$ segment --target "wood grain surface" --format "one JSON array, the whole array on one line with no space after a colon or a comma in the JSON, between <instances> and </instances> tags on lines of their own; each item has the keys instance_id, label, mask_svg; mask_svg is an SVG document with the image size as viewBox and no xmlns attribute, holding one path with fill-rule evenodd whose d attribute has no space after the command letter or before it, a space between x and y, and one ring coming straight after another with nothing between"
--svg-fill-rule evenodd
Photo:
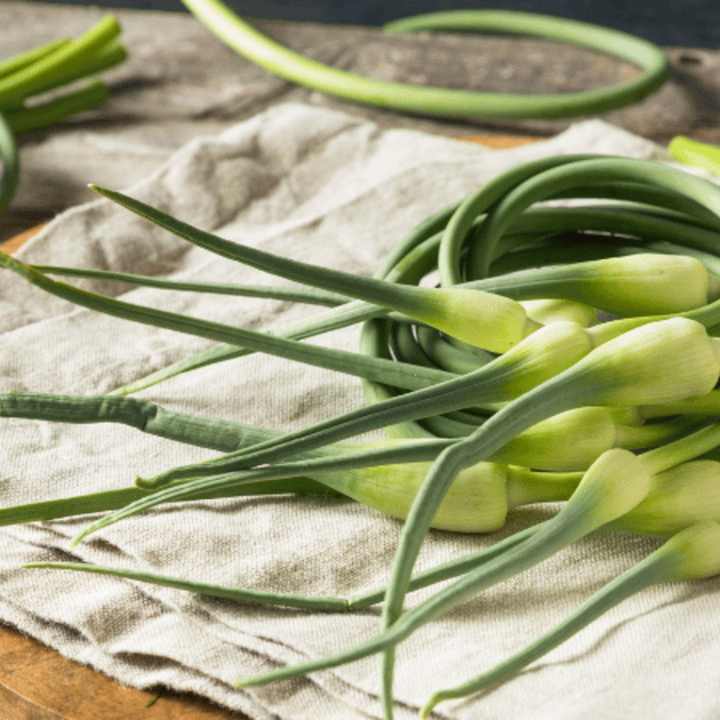
<instances>
[{"instance_id":1,"label":"wood grain surface","mask_svg":"<svg viewBox=\"0 0 720 720\"><path fill-rule=\"evenodd\" d=\"M147 692L126 687L97 672L66 659L54 651L4 625L0 630L0 719L9 720L247 720L245 715L215 705L206 700L187 694L173 694L161 689L156 692Z\"/></svg>"}]
</instances>

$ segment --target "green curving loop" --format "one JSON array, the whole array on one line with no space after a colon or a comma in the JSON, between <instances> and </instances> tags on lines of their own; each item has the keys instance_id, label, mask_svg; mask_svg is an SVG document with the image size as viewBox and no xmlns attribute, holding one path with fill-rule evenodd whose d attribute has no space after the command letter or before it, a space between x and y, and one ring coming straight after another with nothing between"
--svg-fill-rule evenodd
<instances>
[{"instance_id":1,"label":"green curving loop","mask_svg":"<svg viewBox=\"0 0 720 720\"><path fill-rule=\"evenodd\" d=\"M455 11L425 14L391 23L383 28L388 32L439 30L455 30L520 34L562 41L607 53L636 65L645 70L641 75L612 87L575 93L530 95L486 93L418 86L367 78L320 63L276 43L241 19L219 0L182 0L183 4L218 37L239 53L273 73L298 84L352 101L419 114L450 117L561 118L605 112L640 101L659 88L669 76L668 59L659 47L640 38L618 31L587 23L531 13L489 10Z\"/></svg>"}]
</instances>

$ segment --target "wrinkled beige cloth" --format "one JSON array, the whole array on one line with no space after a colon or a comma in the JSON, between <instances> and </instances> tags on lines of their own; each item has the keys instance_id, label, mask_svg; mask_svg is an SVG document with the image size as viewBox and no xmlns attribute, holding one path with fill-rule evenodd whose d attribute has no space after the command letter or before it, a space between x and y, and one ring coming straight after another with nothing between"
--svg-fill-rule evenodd
<instances>
[{"instance_id":1,"label":"wrinkled beige cloth","mask_svg":"<svg viewBox=\"0 0 720 720\"><path fill-rule=\"evenodd\" d=\"M74 659L136 687L164 686L196 692L257 719L379 718L379 660L371 658L295 681L239 692L231 681L339 649L371 636L380 626L377 608L356 614L329 614L240 604L112 578L61 571L18 569L22 562L72 560L145 570L219 584L305 594L347 596L385 584L401 524L347 500L272 497L195 503L160 508L111 527L69 551L67 541L87 523L87 518L0 528L0 618ZM281 105L216 136L193 141L128 193L196 225L277 253L369 275L404 234L432 212L458 200L506 168L550 154L592 152L667 159L662 149L599 121L580 123L548 142L500 152L405 130L381 130L371 123L339 113L296 105ZM435 716L460 720L705 719L720 717L720 580L658 587L630 600L511 681L479 697L438 706ZM412 636L397 650L396 717L412 718L433 690L453 685L491 666L565 616L584 598L657 546L654 540L599 534L463 605ZM123 322L67 305L4 271L0 276L0 391L25 390L80 394L102 394L211 344L200 339ZM215 454L113 425L80 426L0 419L0 498L3 506L130 485L134 478ZM139 394L165 407L284 429L297 428L363 403L359 380L263 356L252 356L184 375ZM64 213L18 254L24 261L104 268L184 279L264 282L266 277L185 243L103 200ZM275 328L320 310L278 302L175 293L85 281L79 284L135 302L255 329ZM496 539L437 533L427 538L418 567L427 567L488 544ZM545 516L539 509L515 513L501 537ZM353 327L318 341L353 350L358 332Z\"/></svg>"}]
</instances>

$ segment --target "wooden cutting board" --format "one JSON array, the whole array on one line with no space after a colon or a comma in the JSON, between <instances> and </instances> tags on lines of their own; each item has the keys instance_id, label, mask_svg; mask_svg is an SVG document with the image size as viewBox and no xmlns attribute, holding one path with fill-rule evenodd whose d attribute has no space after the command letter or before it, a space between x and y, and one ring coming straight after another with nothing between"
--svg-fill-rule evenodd
<instances>
[{"instance_id":1,"label":"wooden cutting board","mask_svg":"<svg viewBox=\"0 0 720 720\"><path fill-rule=\"evenodd\" d=\"M12 718L16 720L145 720L251 720L242 713L219 707L207 700L191 694L177 694L161 689L156 692L147 692L127 687L89 668L80 665L10 627L0 625L0 718ZM481 136L460 138L495 149L506 149L537 141L537 137ZM0 251L13 254L45 225L39 225L0 244Z\"/></svg>"}]
</instances>

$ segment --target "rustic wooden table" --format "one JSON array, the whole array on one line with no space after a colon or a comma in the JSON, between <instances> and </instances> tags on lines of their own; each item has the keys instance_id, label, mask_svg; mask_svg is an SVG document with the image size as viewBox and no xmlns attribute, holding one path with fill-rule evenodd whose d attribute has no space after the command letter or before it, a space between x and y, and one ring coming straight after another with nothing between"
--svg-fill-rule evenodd
<instances>
[{"instance_id":1,"label":"rustic wooden table","mask_svg":"<svg viewBox=\"0 0 720 720\"><path fill-rule=\"evenodd\" d=\"M11 209L0 218L0 242L12 240L5 250L18 248L24 233L69 207L95 198L87 188L88 181L120 189L146 176L187 141L201 134L214 134L270 106L291 101L331 107L370 118L385 127L406 127L484 142L497 147L552 136L568 126L568 121L466 122L440 121L358 106L300 88L268 74L225 47L190 15L125 10L116 12L124 28L123 39L132 54L127 62L105 75L113 90L112 99L100 107L50 130L27 135L21 139L22 179ZM538 40L446 35L384 36L379 29L263 21L257 27L278 41L316 59L358 73L389 80L507 92L565 92L614 84L638 71L606 56ZM0 627L0 717L24 720L102 718L106 720L240 718L244 715L217 707L200 698L139 691L125 687L68 660L8 627ZM680 134L720 145L720 50L666 48L673 70L672 80L644 103L603 116L607 121L660 143ZM24 2L3 2L0 6L0 60L63 35L76 36L104 15L104 10Z\"/></svg>"}]
</instances>

